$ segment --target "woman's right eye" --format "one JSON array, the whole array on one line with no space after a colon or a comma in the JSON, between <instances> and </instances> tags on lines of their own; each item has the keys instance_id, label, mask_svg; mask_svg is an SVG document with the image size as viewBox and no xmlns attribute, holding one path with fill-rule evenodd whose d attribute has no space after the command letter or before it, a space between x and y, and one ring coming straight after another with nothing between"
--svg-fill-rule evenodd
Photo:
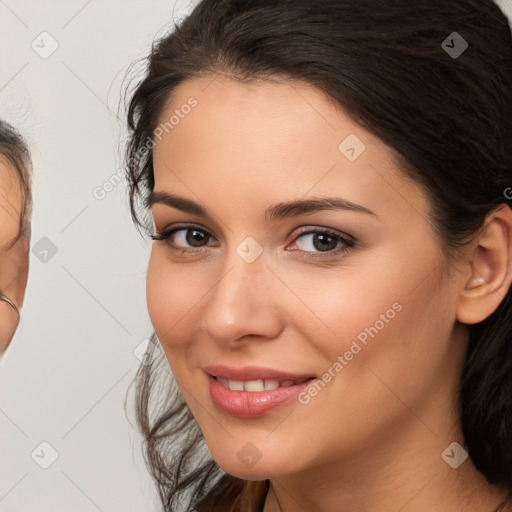
<instances>
[{"instance_id":1,"label":"woman's right eye","mask_svg":"<svg viewBox=\"0 0 512 512\"><path fill-rule=\"evenodd\" d=\"M160 233L156 233L150 237L155 241L167 241L170 248L183 254L188 252L192 253L202 249L208 244L203 244L213 237L211 234L204 230L194 226L182 226L165 230Z\"/></svg>"}]
</instances>

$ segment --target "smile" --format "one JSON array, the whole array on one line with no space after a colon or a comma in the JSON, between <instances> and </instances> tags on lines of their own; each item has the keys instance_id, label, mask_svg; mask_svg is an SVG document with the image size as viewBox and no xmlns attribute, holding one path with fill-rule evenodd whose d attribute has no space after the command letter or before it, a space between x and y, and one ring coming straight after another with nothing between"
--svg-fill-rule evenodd
<instances>
[{"instance_id":1,"label":"smile","mask_svg":"<svg viewBox=\"0 0 512 512\"><path fill-rule=\"evenodd\" d=\"M277 370L259 367L250 367L238 368L219 365L203 368L210 397L215 407L224 414L241 418L255 418L260 417L283 407L295 399L315 380L314 376L303 374L294 374Z\"/></svg>"},{"instance_id":2,"label":"smile","mask_svg":"<svg viewBox=\"0 0 512 512\"><path fill-rule=\"evenodd\" d=\"M241 381L235 380L230 380L220 377L215 377L216 380L225 387L233 391L259 392L267 390L274 390L283 387L291 387L310 379L301 380L300 382L293 380L287 380L281 381L274 379L265 379Z\"/></svg>"}]
</instances>

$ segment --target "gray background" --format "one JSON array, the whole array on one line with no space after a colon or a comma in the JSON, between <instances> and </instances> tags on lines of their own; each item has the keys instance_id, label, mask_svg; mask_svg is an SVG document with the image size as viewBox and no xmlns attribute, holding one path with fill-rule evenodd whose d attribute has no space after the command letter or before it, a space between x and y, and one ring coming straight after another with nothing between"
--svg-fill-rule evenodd
<instances>
[{"instance_id":1,"label":"gray background","mask_svg":"<svg viewBox=\"0 0 512 512\"><path fill-rule=\"evenodd\" d=\"M190 1L94 0L38 1L0 0L0 116L18 127L28 139L34 160L34 213L29 280L21 323L10 348L0 365L0 511L47 512L65 511L82 512L150 511L157 510L154 489L141 458L138 433L125 416L123 401L139 363L133 351L152 332L145 301L145 271L151 245L136 232L129 216L124 181L115 178L121 165L120 152L124 119L117 120L121 87L128 64L146 54L155 35L163 33L171 20L181 18L190 8ZM108 181L119 184L103 195L96 190ZM54 449L59 457L46 469L40 467L51 462ZM57 51L47 56L57 43Z\"/></svg>"},{"instance_id":2,"label":"gray background","mask_svg":"<svg viewBox=\"0 0 512 512\"><path fill-rule=\"evenodd\" d=\"M28 139L34 159L34 207L31 264L26 298L19 329L7 354L0 364L0 511L136 512L157 510L155 491L140 456L140 443L136 429L128 422L122 404L139 362L134 353L151 332L145 297L145 271L151 245L137 234L129 217L124 183L117 178L121 163L119 147L123 134L123 117L117 118L121 86L128 64L146 54L154 37L164 32L170 20L184 16L195 2L187 0L128 0L76 0L46 1L0 0L0 116L18 127ZM500 2L511 16L512 0Z\"/></svg>"}]
</instances>

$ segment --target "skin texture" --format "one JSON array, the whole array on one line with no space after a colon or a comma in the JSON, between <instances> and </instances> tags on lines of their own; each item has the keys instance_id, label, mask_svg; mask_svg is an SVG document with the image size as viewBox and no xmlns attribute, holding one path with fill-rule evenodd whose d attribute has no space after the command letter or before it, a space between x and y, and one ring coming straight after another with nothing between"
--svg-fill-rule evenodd
<instances>
[{"instance_id":1,"label":"skin texture","mask_svg":"<svg viewBox=\"0 0 512 512\"><path fill-rule=\"evenodd\" d=\"M467 247L451 270L429 222L429 204L423 191L404 176L393 162L391 150L352 120L318 89L303 83L250 82L241 83L222 76L208 76L180 84L161 117L163 123L192 96L198 105L160 139L154 149L155 190L176 194L201 204L212 213L208 219L159 204L151 206L157 233L179 223L192 223L212 236L195 255L171 251L171 244L193 251L182 230L166 241L154 241L147 274L147 297L150 316L172 370L215 460L226 472L248 480L272 480L264 512L313 510L323 512L377 510L384 512L429 510L490 512L499 502L504 492L489 485L468 459L455 471L440 456L452 441L464 445L458 422L457 393L467 338L467 323L479 322L496 308L511 282L511 211L505 207L491 215L480 237ZM202 367L213 363L236 367L255 365L320 377L346 352L359 334L376 323L397 302L402 308L306 406L295 400L261 418L234 418L219 411L211 400ZM264 220L263 211L276 202L335 195L370 209L376 215L344 210L319 211L276 221ZM322 252L314 246L312 235L299 236L299 230L330 228L357 240L355 246L344 252ZM366 150L354 161L349 161L337 147L351 133L365 143ZM264 250L253 263L245 262L235 248L250 235ZM236 455L248 441L257 447L261 458L250 468Z\"/></svg>"},{"instance_id":2,"label":"skin texture","mask_svg":"<svg viewBox=\"0 0 512 512\"><path fill-rule=\"evenodd\" d=\"M22 204L22 197L20 184L15 170L9 162L2 158L0 164L0 287L12 302L20 309L23 304L28 275L28 249L26 239L22 237L11 247L12 242L18 234L20 213ZM13 337L19 322L19 317L15 310L4 301L0 301L0 352L5 352Z\"/></svg>"}]
</instances>

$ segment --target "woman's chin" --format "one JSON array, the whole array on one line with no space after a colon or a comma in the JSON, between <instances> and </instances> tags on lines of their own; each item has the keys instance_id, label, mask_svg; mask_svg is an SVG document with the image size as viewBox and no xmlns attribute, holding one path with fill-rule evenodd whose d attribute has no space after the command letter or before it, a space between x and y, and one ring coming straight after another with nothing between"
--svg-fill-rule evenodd
<instances>
[{"instance_id":1,"label":"woman's chin","mask_svg":"<svg viewBox=\"0 0 512 512\"><path fill-rule=\"evenodd\" d=\"M275 453L272 458L264 460L263 454L260 458L246 454L236 454L228 458L225 453L217 458L214 453L214 459L223 471L235 477L246 480L255 481L259 481L282 476L296 471L292 465L294 461L277 460Z\"/></svg>"}]
</instances>

